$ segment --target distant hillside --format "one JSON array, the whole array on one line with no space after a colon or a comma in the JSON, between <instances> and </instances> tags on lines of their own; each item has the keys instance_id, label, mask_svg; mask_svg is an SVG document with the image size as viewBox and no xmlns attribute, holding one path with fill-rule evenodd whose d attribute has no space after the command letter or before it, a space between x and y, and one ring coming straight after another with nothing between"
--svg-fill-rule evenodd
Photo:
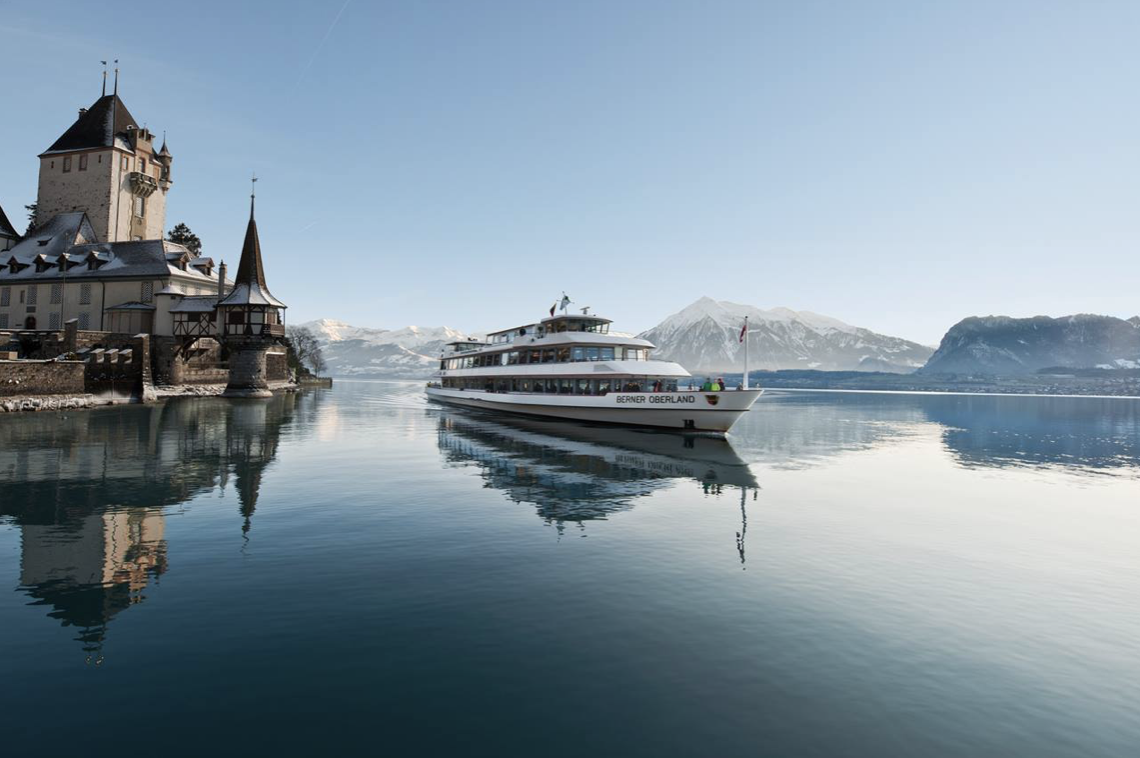
<instances>
[{"instance_id":1,"label":"distant hillside","mask_svg":"<svg viewBox=\"0 0 1140 758\"><path fill-rule=\"evenodd\" d=\"M1013 318L1002 316L974 317L965 319L951 328L944 337L938 349L920 371L927 374L971 373L1005 375L1032 373L1047 367L1088 368L1140 368L1140 316L1127 320L1106 316L1081 314L1059 318L1041 316L1030 318Z\"/></svg>"},{"instance_id":2,"label":"distant hillside","mask_svg":"<svg viewBox=\"0 0 1140 758\"><path fill-rule=\"evenodd\" d=\"M880 334L811 312L778 308L766 310L704 297L639 336L657 345L656 357L677 362L693 373L740 371L743 366L743 347L738 338L745 315L750 319L750 359L752 369L801 369L911 372L922 366L934 350L929 347L895 337Z\"/></svg>"},{"instance_id":3,"label":"distant hillside","mask_svg":"<svg viewBox=\"0 0 1140 758\"><path fill-rule=\"evenodd\" d=\"M450 341L466 339L467 335L447 327L423 327L411 326L395 330L356 327L337 320L323 319L298 325L311 329L321 343L329 375L409 379L426 379L438 366L438 360L445 344Z\"/></svg>"}]
</instances>

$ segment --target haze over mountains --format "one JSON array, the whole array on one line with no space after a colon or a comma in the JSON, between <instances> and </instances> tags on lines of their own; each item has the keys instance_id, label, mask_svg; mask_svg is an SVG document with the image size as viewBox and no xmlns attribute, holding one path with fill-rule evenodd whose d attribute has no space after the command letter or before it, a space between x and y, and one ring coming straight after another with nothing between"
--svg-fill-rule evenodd
<instances>
[{"instance_id":1,"label":"haze over mountains","mask_svg":"<svg viewBox=\"0 0 1140 758\"><path fill-rule=\"evenodd\" d=\"M425 378L438 367L438 360L445 344L452 341L465 339L469 336L447 327L423 327L411 326L394 330L351 326L343 322L330 319L323 319L298 325L311 329L321 343L329 374L335 376L404 379Z\"/></svg>"},{"instance_id":2,"label":"haze over mountains","mask_svg":"<svg viewBox=\"0 0 1140 758\"><path fill-rule=\"evenodd\" d=\"M814 368L824 370L851 370L911 372L922 366L934 348L866 330L823 315L783 308L764 310L755 307L715 301L706 296L641 335L658 346L657 356L678 362L694 373L740 371L743 366L743 347L737 338L744 315L751 317L751 368ZM426 378L435 368L445 343L474 336L446 327L409 327L393 330L353 326L336 320L324 319L299 325L310 328L321 342L331 375L388 378Z\"/></svg>"},{"instance_id":3,"label":"haze over mountains","mask_svg":"<svg viewBox=\"0 0 1140 758\"><path fill-rule=\"evenodd\" d=\"M1108 316L1080 315L1057 318L970 317L949 329L937 350L911 341L881 334L815 313L784 308L764 309L703 297L640 335L657 345L656 357L677 362L694 374L737 373L743 369L743 347L738 338L745 314L750 322L750 370L813 369L823 371L873 371L899 373L1012 375L1033 373L1043 368L1140 368L1140 316L1125 320ZM352 326L336 320L324 319L299 325L310 328L322 343L329 373L335 376L401 379L425 379L437 368L439 356L448 342L482 336L444 327L408 327L393 330Z\"/></svg>"}]
</instances>

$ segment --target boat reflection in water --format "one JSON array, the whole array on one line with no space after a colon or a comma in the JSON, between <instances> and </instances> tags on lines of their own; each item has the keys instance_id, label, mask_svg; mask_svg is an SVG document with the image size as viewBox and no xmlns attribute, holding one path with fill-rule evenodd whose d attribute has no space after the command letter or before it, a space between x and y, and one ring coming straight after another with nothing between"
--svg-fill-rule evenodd
<instances>
[{"instance_id":1,"label":"boat reflection in water","mask_svg":"<svg viewBox=\"0 0 1140 758\"><path fill-rule=\"evenodd\" d=\"M746 502L756 498L759 484L749 468L725 438L575 424L571 422L509 417L470 411L445 411L438 415L438 445L449 465L478 465L488 485L505 493L514 502L533 505L541 518L562 533L567 523L583 526L587 521L607 519L610 515L632 509L637 500L683 481L707 495L719 496L740 491L741 525L735 539L742 563L747 525Z\"/></svg>"},{"instance_id":2,"label":"boat reflection in water","mask_svg":"<svg viewBox=\"0 0 1140 758\"><path fill-rule=\"evenodd\" d=\"M235 403L213 399L186 399L148 406L131 406L71 414L31 414L6 420L0 431L0 517L10 521L21 531L20 590L49 609L47 615L76 630L90 662L99 663L109 621L117 614L145 599L145 589L168 569L166 523L170 509L203 493L234 488L243 534L249 531L263 471L275 457L281 426L292 417L298 404L317 401L283 394L267 400Z\"/></svg>"}]
</instances>

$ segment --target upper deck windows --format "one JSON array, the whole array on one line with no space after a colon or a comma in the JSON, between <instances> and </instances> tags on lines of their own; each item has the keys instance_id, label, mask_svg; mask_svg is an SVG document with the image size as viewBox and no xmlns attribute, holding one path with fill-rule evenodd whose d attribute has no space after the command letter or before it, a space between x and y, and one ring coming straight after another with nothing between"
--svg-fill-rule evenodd
<instances>
[{"instance_id":1,"label":"upper deck windows","mask_svg":"<svg viewBox=\"0 0 1140 758\"><path fill-rule=\"evenodd\" d=\"M522 326L488 334L487 343L491 345L501 345L510 344L523 340L529 341L557 333L570 332L600 334L608 334L610 320L587 316L559 316L545 319L541 323Z\"/></svg>"},{"instance_id":2,"label":"upper deck windows","mask_svg":"<svg viewBox=\"0 0 1140 758\"><path fill-rule=\"evenodd\" d=\"M472 341L460 342L456 342L448 343L447 347L452 347L456 353L470 352L482 349L487 347L487 343L470 340Z\"/></svg>"},{"instance_id":3,"label":"upper deck windows","mask_svg":"<svg viewBox=\"0 0 1140 758\"><path fill-rule=\"evenodd\" d=\"M545 320L541 326L546 334L564 332L583 332L603 334L609 334L609 320L584 317L573 317L561 316Z\"/></svg>"},{"instance_id":4,"label":"upper deck windows","mask_svg":"<svg viewBox=\"0 0 1140 758\"><path fill-rule=\"evenodd\" d=\"M629 361L649 361L650 350L646 348L628 348L605 346L563 346L556 348L528 349L505 351L462 357L445 358L440 368L454 370L506 366L590 362L622 360Z\"/></svg>"},{"instance_id":5,"label":"upper deck windows","mask_svg":"<svg viewBox=\"0 0 1140 758\"><path fill-rule=\"evenodd\" d=\"M535 325L528 325L487 335L489 344L508 344L520 338L528 336L536 336L540 331Z\"/></svg>"}]
</instances>

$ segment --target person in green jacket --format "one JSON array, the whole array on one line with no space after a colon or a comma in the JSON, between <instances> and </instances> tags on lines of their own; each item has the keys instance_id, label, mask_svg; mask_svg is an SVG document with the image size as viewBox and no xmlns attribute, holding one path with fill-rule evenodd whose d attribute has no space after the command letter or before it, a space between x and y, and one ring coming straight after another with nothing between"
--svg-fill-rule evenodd
<instances>
[{"instance_id":1,"label":"person in green jacket","mask_svg":"<svg viewBox=\"0 0 1140 758\"><path fill-rule=\"evenodd\" d=\"M713 391L712 384L710 380L706 379L706 380L701 386L701 390L706 392Z\"/></svg>"}]
</instances>

